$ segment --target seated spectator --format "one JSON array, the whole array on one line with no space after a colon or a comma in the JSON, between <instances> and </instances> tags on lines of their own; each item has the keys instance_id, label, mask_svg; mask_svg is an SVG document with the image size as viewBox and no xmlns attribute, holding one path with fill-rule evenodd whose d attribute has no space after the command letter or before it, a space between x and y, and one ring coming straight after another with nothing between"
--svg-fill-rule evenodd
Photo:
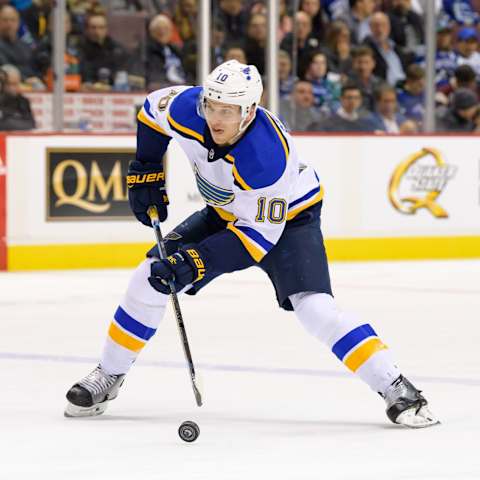
<instances>
[{"instance_id":1,"label":"seated spectator","mask_svg":"<svg viewBox=\"0 0 480 480\"><path fill-rule=\"evenodd\" d=\"M327 30L325 45L323 49L326 53L331 70L344 75L349 73L352 67L351 50L351 44L350 31L344 22L340 21L335 21L330 24Z\"/></svg>"},{"instance_id":2,"label":"seated spectator","mask_svg":"<svg viewBox=\"0 0 480 480\"><path fill-rule=\"evenodd\" d=\"M288 97L291 93L295 82L295 78L292 74L292 64L290 56L287 52L283 50L279 50L278 57L278 65L279 87L279 97L284 98Z\"/></svg>"},{"instance_id":3,"label":"seated spectator","mask_svg":"<svg viewBox=\"0 0 480 480\"><path fill-rule=\"evenodd\" d=\"M165 15L159 14L150 21L149 28L149 37L147 41L145 56L143 56L141 50L134 55L133 62L129 68L129 72L136 77L141 77L145 79L145 84L148 91L157 89L171 85L185 84L186 77L182 62L182 55L180 50L175 46L171 42L173 27L171 20Z\"/></svg>"},{"instance_id":4,"label":"seated spectator","mask_svg":"<svg viewBox=\"0 0 480 480\"><path fill-rule=\"evenodd\" d=\"M467 64L463 64L456 68L452 82L452 90L454 91L460 88L465 88L469 89L478 94L478 85L477 78L475 72L471 66Z\"/></svg>"},{"instance_id":5,"label":"seated spectator","mask_svg":"<svg viewBox=\"0 0 480 480\"><path fill-rule=\"evenodd\" d=\"M425 43L424 38L424 34L423 21L420 15L419 15L412 10L412 4L411 0L392 0L391 7L388 14L391 26L391 38L396 46L403 48L406 51L413 53L421 53L419 47L423 47Z\"/></svg>"},{"instance_id":6,"label":"seated spectator","mask_svg":"<svg viewBox=\"0 0 480 480\"><path fill-rule=\"evenodd\" d=\"M317 131L336 132L372 132L376 129L371 117L361 114L360 109L362 102L362 96L361 91L356 85L350 84L343 86L340 99L341 107L334 113L320 121L310 125L309 130Z\"/></svg>"},{"instance_id":7,"label":"seated spectator","mask_svg":"<svg viewBox=\"0 0 480 480\"><path fill-rule=\"evenodd\" d=\"M423 68L415 64L411 64L407 70L407 76L403 86L397 91L397 97L401 113L408 119L415 120L420 126L423 122L425 110L424 106L425 100L424 89L425 91L425 72Z\"/></svg>"},{"instance_id":8,"label":"seated spectator","mask_svg":"<svg viewBox=\"0 0 480 480\"><path fill-rule=\"evenodd\" d=\"M85 90L107 91L111 90L118 72L126 71L127 53L124 47L112 39L108 34L107 18L102 14L93 14L86 19L85 30L85 36L80 42L78 47L80 60L81 77L83 82L82 87Z\"/></svg>"},{"instance_id":9,"label":"seated spectator","mask_svg":"<svg viewBox=\"0 0 480 480\"><path fill-rule=\"evenodd\" d=\"M3 65L0 69L0 131L19 130L30 130L35 128L35 123L30 106L29 100L20 93L21 75L19 69L12 65Z\"/></svg>"},{"instance_id":10,"label":"seated spectator","mask_svg":"<svg viewBox=\"0 0 480 480\"><path fill-rule=\"evenodd\" d=\"M197 0L179 0L173 16L173 20L177 28L179 35L183 42L187 41L191 39L195 39L196 35L197 16L198 10Z\"/></svg>"},{"instance_id":11,"label":"seated spectator","mask_svg":"<svg viewBox=\"0 0 480 480\"><path fill-rule=\"evenodd\" d=\"M25 26L32 38L34 45L38 44L38 42L48 34L48 19L52 8L53 0L34 0L30 6L21 12L21 17Z\"/></svg>"},{"instance_id":12,"label":"seated spectator","mask_svg":"<svg viewBox=\"0 0 480 480\"><path fill-rule=\"evenodd\" d=\"M384 84L375 91L375 113L373 113L372 118L375 126L375 130L384 132L397 134L401 132L403 123L408 120L403 115L398 112L397 100L395 88L387 84Z\"/></svg>"},{"instance_id":13,"label":"seated spectator","mask_svg":"<svg viewBox=\"0 0 480 480\"><path fill-rule=\"evenodd\" d=\"M352 53L352 72L348 80L351 83L358 85L362 92L363 103L362 104L362 108L367 111L374 111L374 92L382 83L381 79L373 74L375 67L375 61L373 52L368 46L361 46L354 49Z\"/></svg>"},{"instance_id":14,"label":"seated spectator","mask_svg":"<svg viewBox=\"0 0 480 480\"><path fill-rule=\"evenodd\" d=\"M468 64L473 68L477 75L480 75L480 54L478 51L478 35L476 29L468 27L460 29L457 36L457 49L458 55L457 64L460 65Z\"/></svg>"},{"instance_id":15,"label":"seated spectator","mask_svg":"<svg viewBox=\"0 0 480 480\"><path fill-rule=\"evenodd\" d=\"M314 101L313 88L310 82L300 80L295 83L292 94L290 98L285 98L280 100L280 114L281 118L289 129L296 131L307 131L310 124L318 121L321 117L319 113L314 107Z\"/></svg>"},{"instance_id":16,"label":"seated spectator","mask_svg":"<svg viewBox=\"0 0 480 480\"><path fill-rule=\"evenodd\" d=\"M442 132L472 132L476 127L475 120L478 114L479 107L478 103L478 99L475 93L467 89L458 89L452 96L450 108L444 113L438 116L437 115L436 130Z\"/></svg>"},{"instance_id":17,"label":"seated spectator","mask_svg":"<svg viewBox=\"0 0 480 480\"><path fill-rule=\"evenodd\" d=\"M72 24L72 34L80 40L83 36L87 19L91 15L98 14L105 15L105 10L102 5L101 0L67 0L67 8L71 16Z\"/></svg>"},{"instance_id":18,"label":"seated spectator","mask_svg":"<svg viewBox=\"0 0 480 480\"><path fill-rule=\"evenodd\" d=\"M449 82L453 76L457 63L457 55L453 49L453 34L452 27L447 22L440 22L437 26L436 48L435 69L436 77L435 81L437 90L442 91L449 86ZM417 62L425 69L426 67L426 60L424 55L419 57Z\"/></svg>"},{"instance_id":19,"label":"seated spectator","mask_svg":"<svg viewBox=\"0 0 480 480\"><path fill-rule=\"evenodd\" d=\"M448 17L450 21L453 21L460 25L464 25L469 26L478 23L479 19L479 14L475 10L472 5L471 0L443 0L443 8L444 12Z\"/></svg>"},{"instance_id":20,"label":"seated spectator","mask_svg":"<svg viewBox=\"0 0 480 480\"><path fill-rule=\"evenodd\" d=\"M391 31L389 18L383 12L378 12L371 16L370 24L372 35L367 37L364 43L373 50L375 57L375 67L374 74L386 81L393 86L405 78L404 64L408 63L407 59L389 37Z\"/></svg>"},{"instance_id":21,"label":"seated spectator","mask_svg":"<svg viewBox=\"0 0 480 480\"><path fill-rule=\"evenodd\" d=\"M66 50L64 55L65 71L64 84L65 82L65 90L69 92L76 92L80 90L81 86L81 80L78 50L76 44L76 40L71 34L71 24L70 15L66 11L65 16ZM49 92L53 89L52 51L52 32L53 15L50 13L48 25L48 33L42 38L37 47L34 56L36 69L40 72Z\"/></svg>"},{"instance_id":22,"label":"seated spectator","mask_svg":"<svg viewBox=\"0 0 480 480\"><path fill-rule=\"evenodd\" d=\"M220 0L218 10L216 13L216 18L225 26L226 34L226 42L237 41L245 36L249 17L248 13L244 7L244 0Z\"/></svg>"},{"instance_id":23,"label":"seated spectator","mask_svg":"<svg viewBox=\"0 0 480 480\"><path fill-rule=\"evenodd\" d=\"M38 72L34 70L33 52L31 47L21 40L17 38L17 34L20 23L20 18L18 13L12 6L5 5L0 8L0 65L8 64L16 66L21 73L23 82L36 89L43 89L44 85L39 78Z\"/></svg>"},{"instance_id":24,"label":"seated spectator","mask_svg":"<svg viewBox=\"0 0 480 480\"><path fill-rule=\"evenodd\" d=\"M478 95L479 95L479 85L477 81L477 77L474 71L470 65L464 64L456 68L454 75L447 87L443 89L441 93L437 93L436 98L437 101L442 107L449 104L449 98L453 93L455 91L460 88L464 88L469 89Z\"/></svg>"},{"instance_id":25,"label":"seated spectator","mask_svg":"<svg viewBox=\"0 0 480 480\"><path fill-rule=\"evenodd\" d=\"M312 19L308 14L302 11L298 11L295 15L297 54L297 65L301 65L307 58L310 53L319 47L319 41L312 33ZM285 36L280 45L280 49L287 51L293 58L293 46L294 44L293 31ZM293 72L298 76L298 67L297 72Z\"/></svg>"},{"instance_id":26,"label":"seated spectator","mask_svg":"<svg viewBox=\"0 0 480 480\"><path fill-rule=\"evenodd\" d=\"M312 21L312 34L320 41L322 41L325 35L325 29L328 19L324 13L321 8L321 0L300 0L299 10L305 12L311 17Z\"/></svg>"},{"instance_id":27,"label":"seated spectator","mask_svg":"<svg viewBox=\"0 0 480 480\"><path fill-rule=\"evenodd\" d=\"M265 70L265 50L267 39L267 19L265 15L261 14L255 14L250 17L247 28L247 32L245 42L245 52L249 64L254 64L257 68L260 74L264 76Z\"/></svg>"},{"instance_id":28,"label":"seated spectator","mask_svg":"<svg viewBox=\"0 0 480 480\"><path fill-rule=\"evenodd\" d=\"M340 75L328 71L327 57L324 53L317 51L311 55L310 61L305 72L301 77L311 83L313 87L313 92L315 99L315 106L328 115L339 107L339 101L341 88L340 81Z\"/></svg>"},{"instance_id":29,"label":"seated spectator","mask_svg":"<svg viewBox=\"0 0 480 480\"><path fill-rule=\"evenodd\" d=\"M236 60L243 64L248 64L246 54L243 48L239 46L230 46L230 47L226 49L224 59L224 61L232 60Z\"/></svg>"},{"instance_id":30,"label":"seated spectator","mask_svg":"<svg viewBox=\"0 0 480 480\"><path fill-rule=\"evenodd\" d=\"M354 44L361 44L367 36L371 35L370 24L370 20L376 6L375 0L349 0L350 10L338 19L346 23L346 24L352 33L352 40Z\"/></svg>"}]
</instances>

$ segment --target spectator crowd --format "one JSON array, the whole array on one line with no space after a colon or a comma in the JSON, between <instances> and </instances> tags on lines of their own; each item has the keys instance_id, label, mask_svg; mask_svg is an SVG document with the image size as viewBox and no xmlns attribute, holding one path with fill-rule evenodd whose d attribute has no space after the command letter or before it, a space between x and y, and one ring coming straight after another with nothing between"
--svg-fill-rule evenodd
<instances>
[{"instance_id":1,"label":"spectator crowd","mask_svg":"<svg viewBox=\"0 0 480 480\"><path fill-rule=\"evenodd\" d=\"M480 67L479 36L480 0L280 0L279 45L278 67L280 100L280 116L293 131L326 131L408 133L421 131L424 118L425 72L425 12L427 2L435 2L437 46L435 64L437 131L480 131L480 112L478 98ZM144 92L170 85L196 84L198 0L67 0L66 16L65 87L67 92ZM28 101L23 94L30 91L51 91L53 86L52 59L52 16L53 0L0 0L0 130L32 129L34 122ZM267 34L266 0L212 0L211 53L212 67L230 59L254 64L264 76Z\"/></svg>"}]
</instances>

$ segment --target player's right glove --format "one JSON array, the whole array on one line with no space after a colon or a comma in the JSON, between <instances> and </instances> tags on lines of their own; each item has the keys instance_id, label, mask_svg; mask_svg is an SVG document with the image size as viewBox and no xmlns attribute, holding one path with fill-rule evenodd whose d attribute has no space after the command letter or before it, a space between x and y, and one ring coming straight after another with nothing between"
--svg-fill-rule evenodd
<instances>
[{"instance_id":1,"label":"player's right glove","mask_svg":"<svg viewBox=\"0 0 480 480\"><path fill-rule=\"evenodd\" d=\"M148 279L151 286L156 290L165 294L170 294L169 282L173 282L176 291L180 291L186 286L194 283L204 278L206 271L206 264L205 257L198 245L188 244L166 259L156 261L151 264L151 275Z\"/></svg>"},{"instance_id":2,"label":"player's right glove","mask_svg":"<svg viewBox=\"0 0 480 480\"><path fill-rule=\"evenodd\" d=\"M165 187L165 175L162 163L146 163L135 160L130 163L127 176L128 196L130 207L132 211L140 222L151 227L151 222L146 210L151 206L156 206L158 213L160 222L166 221L167 215L167 206L169 202Z\"/></svg>"}]
</instances>

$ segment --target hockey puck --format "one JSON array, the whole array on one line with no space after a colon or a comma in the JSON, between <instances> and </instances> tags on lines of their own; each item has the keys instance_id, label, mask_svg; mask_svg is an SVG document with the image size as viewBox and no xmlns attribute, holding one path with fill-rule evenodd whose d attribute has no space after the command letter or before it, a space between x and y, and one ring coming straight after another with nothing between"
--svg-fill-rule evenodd
<instances>
[{"instance_id":1,"label":"hockey puck","mask_svg":"<svg viewBox=\"0 0 480 480\"><path fill-rule=\"evenodd\" d=\"M200 432L199 426L195 422L191 421L185 421L179 426L178 433L181 439L186 442L191 442L195 441L198 437Z\"/></svg>"}]
</instances>

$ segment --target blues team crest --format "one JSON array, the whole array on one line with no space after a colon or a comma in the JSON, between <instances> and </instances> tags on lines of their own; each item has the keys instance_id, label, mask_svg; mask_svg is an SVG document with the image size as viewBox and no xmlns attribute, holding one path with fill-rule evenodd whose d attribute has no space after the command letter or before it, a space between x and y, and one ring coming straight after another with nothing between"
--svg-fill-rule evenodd
<instances>
[{"instance_id":1,"label":"blues team crest","mask_svg":"<svg viewBox=\"0 0 480 480\"><path fill-rule=\"evenodd\" d=\"M214 206L223 206L228 204L232 202L235 196L233 191L219 187L213 184L201 176L196 166L195 167L195 176L198 189L203 198L207 204Z\"/></svg>"}]
</instances>

